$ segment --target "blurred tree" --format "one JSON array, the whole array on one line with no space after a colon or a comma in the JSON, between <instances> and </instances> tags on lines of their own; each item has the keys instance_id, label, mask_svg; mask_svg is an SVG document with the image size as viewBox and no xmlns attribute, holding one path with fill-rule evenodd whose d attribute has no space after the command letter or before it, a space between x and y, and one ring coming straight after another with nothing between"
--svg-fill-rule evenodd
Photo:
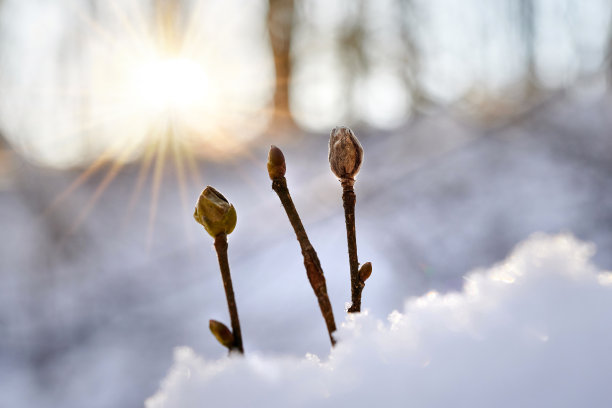
<instances>
[{"instance_id":1,"label":"blurred tree","mask_svg":"<svg viewBox=\"0 0 612 408\"><path fill-rule=\"evenodd\" d=\"M606 45L604 57L604 66L605 74L607 78L608 88L612 87L612 8L609 13L610 17L609 18L606 42Z\"/></svg>"},{"instance_id":2,"label":"blurred tree","mask_svg":"<svg viewBox=\"0 0 612 408\"><path fill-rule=\"evenodd\" d=\"M273 105L272 127L276 129L284 129L296 127L290 109L290 86L292 67L291 48L294 19L294 0L269 0L269 7L267 17L267 26L274 60L275 72L275 83Z\"/></svg>"},{"instance_id":3,"label":"blurred tree","mask_svg":"<svg viewBox=\"0 0 612 408\"><path fill-rule=\"evenodd\" d=\"M180 11L182 4L181 0L153 0L155 32L159 46L161 47L163 53L170 55L177 52L181 42L180 34L177 28L180 15Z\"/></svg>"},{"instance_id":4,"label":"blurred tree","mask_svg":"<svg viewBox=\"0 0 612 408\"><path fill-rule=\"evenodd\" d=\"M417 6L413 0L398 0L398 22L403 49L401 57L401 75L411 99L411 103L410 108L414 114L431 103L425 92L420 81L421 59L420 51L416 36L416 30L418 19L419 21Z\"/></svg>"},{"instance_id":5,"label":"blurred tree","mask_svg":"<svg viewBox=\"0 0 612 408\"><path fill-rule=\"evenodd\" d=\"M366 75L370 67L370 61L366 52L365 42L366 38L365 19L365 4L364 0L355 0L352 4L354 8L353 12L346 17L345 23L341 29L339 37L339 51L344 70L344 79L343 100L346 104L347 113L347 120L353 124L361 118L352 117L356 113L354 93L356 86L357 80L361 77Z\"/></svg>"},{"instance_id":6,"label":"blurred tree","mask_svg":"<svg viewBox=\"0 0 612 408\"><path fill-rule=\"evenodd\" d=\"M525 56L525 88L526 92L525 96L528 98L534 95L539 90L539 83L536 66L535 32L536 24L536 13L533 0L519 0L518 5L518 23Z\"/></svg>"}]
</instances>

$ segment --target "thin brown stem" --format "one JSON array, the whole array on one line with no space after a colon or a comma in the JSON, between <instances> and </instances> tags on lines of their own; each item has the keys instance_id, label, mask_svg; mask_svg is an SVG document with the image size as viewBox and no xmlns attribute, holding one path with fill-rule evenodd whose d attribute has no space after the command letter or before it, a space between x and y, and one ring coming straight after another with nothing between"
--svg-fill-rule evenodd
<instances>
[{"instance_id":1,"label":"thin brown stem","mask_svg":"<svg viewBox=\"0 0 612 408\"><path fill-rule=\"evenodd\" d=\"M316 252L310 242L291 197L288 189L285 177L273 178L272 187L279 197L294 230L298 241L300 245L306 271L309 281L317 298L321 312L326 323L327 328L331 344L335 346L335 340L332 334L336 329L336 326L330 301L327 292L325 279L321 265Z\"/></svg>"},{"instance_id":2,"label":"thin brown stem","mask_svg":"<svg viewBox=\"0 0 612 408\"><path fill-rule=\"evenodd\" d=\"M227 235L224 233L220 233L215 238L214 244L217 254L222 278L225 291L234 339L234 343L230 350L236 350L244 354L239 320L237 308L235 300L230 271L227 253L228 246L227 239Z\"/></svg>"},{"instance_id":3,"label":"thin brown stem","mask_svg":"<svg viewBox=\"0 0 612 408\"><path fill-rule=\"evenodd\" d=\"M350 313L360 312L361 308L361 296L365 283L359 278L359 265L357 253L356 233L355 224L355 210L356 198L353 187L354 183L354 179L350 178L343 178L341 182L343 189L343 203L345 214L345 219L347 235L348 250L350 270L351 286L351 296L352 304L348 311Z\"/></svg>"}]
</instances>

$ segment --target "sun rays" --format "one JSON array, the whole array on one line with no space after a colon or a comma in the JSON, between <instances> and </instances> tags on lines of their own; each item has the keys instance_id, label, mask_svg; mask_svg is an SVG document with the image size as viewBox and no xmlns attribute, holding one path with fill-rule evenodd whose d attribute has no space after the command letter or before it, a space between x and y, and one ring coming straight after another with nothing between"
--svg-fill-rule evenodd
<instances>
[{"instance_id":1,"label":"sun rays","mask_svg":"<svg viewBox=\"0 0 612 408\"><path fill-rule=\"evenodd\" d=\"M257 50L263 67L255 70L244 62L251 56L237 56L223 40L224 32L233 29L227 24L216 24L216 31L207 23L206 3L202 1L192 2L192 9L144 7L149 3L132 1L130 6L111 1L105 6L106 18L97 17L88 10L74 9L72 14L78 20L87 44L87 58L80 67L83 73L82 81L65 87L52 84L31 94L70 102L79 107L71 112L69 128L40 143L48 143L49 149L77 143L87 143L94 159L88 158L88 151L72 158L73 163L86 162L90 163L67 189L58 194L43 215L50 216L72 193L88 184L94 175L103 175L100 182L74 217L67 235L74 233L85 221L125 165L139 159L139 167L130 199L126 201L124 222L129 221L135 207L145 192L145 186L150 182L147 247L152 243L164 178L172 165L184 212L189 212L188 193L189 185L203 185L196 160L203 156L214 159L244 155L250 160L245 141L261 132L266 127L269 114L267 102L273 91L273 76L261 50ZM242 17L239 12L231 17L238 26ZM189 20L185 26L179 23L183 20Z\"/></svg>"}]
</instances>

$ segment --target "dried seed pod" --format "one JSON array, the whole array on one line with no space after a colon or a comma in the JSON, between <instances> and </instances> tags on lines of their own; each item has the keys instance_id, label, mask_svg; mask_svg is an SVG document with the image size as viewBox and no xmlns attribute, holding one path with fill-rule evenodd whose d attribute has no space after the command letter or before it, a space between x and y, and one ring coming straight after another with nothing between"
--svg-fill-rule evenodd
<instances>
[{"instance_id":1,"label":"dried seed pod","mask_svg":"<svg viewBox=\"0 0 612 408\"><path fill-rule=\"evenodd\" d=\"M221 344L226 347L231 349L234 345L234 337L232 333L228 327L222 323L218 321L210 319L209 322L209 328L211 332L219 342Z\"/></svg>"},{"instance_id":2,"label":"dried seed pod","mask_svg":"<svg viewBox=\"0 0 612 408\"><path fill-rule=\"evenodd\" d=\"M329 151L329 161L332 172L340 179L353 179L359 171L363 158L363 148L351 129L341 126L333 129L330 134Z\"/></svg>"},{"instance_id":3,"label":"dried seed pod","mask_svg":"<svg viewBox=\"0 0 612 408\"><path fill-rule=\"evenodd\" d=\"M366 262L360 267L359 272L359 278L361 282L365 282L371 275L372 271L372 266L371 262Z\"/></svg>"},{"instance_id":4,"label":"dried seed pod","mask_svg":"<svg viewBox=\"0 0 612 408\"><path fill-rule=\"evenodd\" d=\"M269 152L267 166L270 179L274 180L275 179L284 177L286 170L286 165L284 156L281 150L277 146L272 145Z\"/></svg>"},{"instance_id":5,"label":"dried seed pod","mask_svg":"<svg viewBox=\"0 0 612 408\"><path fill-rule=\"evenodd\" d=\"M211 186L207 186L205 190L201 193L194 211L194 219L203 226L210 235L214 237L222 233L229 234L234 230L237 220L237 216L235 208L228 201L225 197Z\"/></svg>"}]
</instances>

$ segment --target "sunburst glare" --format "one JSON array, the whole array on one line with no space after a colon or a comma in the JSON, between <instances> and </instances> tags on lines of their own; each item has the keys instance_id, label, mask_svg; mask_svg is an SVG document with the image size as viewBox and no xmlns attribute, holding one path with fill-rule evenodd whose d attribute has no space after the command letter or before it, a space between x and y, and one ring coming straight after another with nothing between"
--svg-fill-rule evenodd
<instances>
[{"instance_id":1,"label":"sunburst glare","mask_svg":"<svg viewBox=\"0 0 612 408\"><path fill-rule=\"evenodd\" d=\"M0 113L7 137L31 160L56 167L68 167L90 163L101 155L124 161L140 157L146 145L173 129L174 137L189 145L193 153L213 158L241 150L244 141L262 132L267 125L269 104L274 88L274 70L265 39L265 27L253 23L253 14L266 15L265 2L184 2L131 0L123 2L98 1L92 9L75 0L66 0L55 6L49 3L42 12L30 5L13 2L7 4L13 19L1 22L12 34L9 40L0 40L6 48L30 49L29 53L13 53L12 59L3 59L0 83L4 98ZM45 19L36 20L37 28L32 31L30 25L13 26L12 20L35 20L42 13ZM220 24L217 18L220 10L229 17ZM68 47L63 43L69 36L77 39ZM34 72L23 71L26 67L45 67ZM24 124L26 118L37 116L37 122ZM61 51L62 59L52 57Z\"/></svg>"},{"instance_id":2,"label":"sunburst glare","mask_svg":"<svg viewBox=\"0 0 612 408\"><path fill-rule=\"evenodd\" d=\"M97 2L95 9L87 9L77 2L66 0L62 7L49 6L38 33L47 35L34 38L25 25L15 28L19 44L36 52L21 55L37 61L11 60L3 61L3 74L0 85L11 104L0 107L7 138L12 139L25 156L36 162L57 167L88 166L69 188L58 195L50 210L101 170L107 173L74 222L72 232L81 224L125 164L143 157L130 207L137 203L144 181L149 178L152 184L149 220L151 237L156 216L156 203L163 180L166 161L173 165L183 199L189 181L200 182L195 162L197 155L215 160L247 153L245 141L262 132L268 121L268 106L274 87L274 69L267 49L261 39L266 34L263 26L253 25L252 13L266 14L265 2L243 5L239 2L214 3L201 1L186 3L157 1ZM61 47L63 35L76 34L79 39L64 57L24 82L23 66L38 66ZM13 12L31 18L40 12L12 2ZM213 19L218 7L224 7L229 18L221 25ZM53 11L65 11L66 4L71 6L71 19ZM24 125L24 118L39 117L38 122Z\"/></svg>"},{"instance_id":3,"label":"sunburst glare","mask_svg":"<svg viewBox=\"0 0 612 408\"><path fill-rule=\"evenodd\" d=\"M195 61L182 58L168 58L154 60L144 63L137 67L132 74L130 91L135 103L150 111L153 116L167 112L172 112L182 116L192 114L196 114L200 111L211 112L216 98L213 93L204 69Z\"/></svg>"}]
</instances>

